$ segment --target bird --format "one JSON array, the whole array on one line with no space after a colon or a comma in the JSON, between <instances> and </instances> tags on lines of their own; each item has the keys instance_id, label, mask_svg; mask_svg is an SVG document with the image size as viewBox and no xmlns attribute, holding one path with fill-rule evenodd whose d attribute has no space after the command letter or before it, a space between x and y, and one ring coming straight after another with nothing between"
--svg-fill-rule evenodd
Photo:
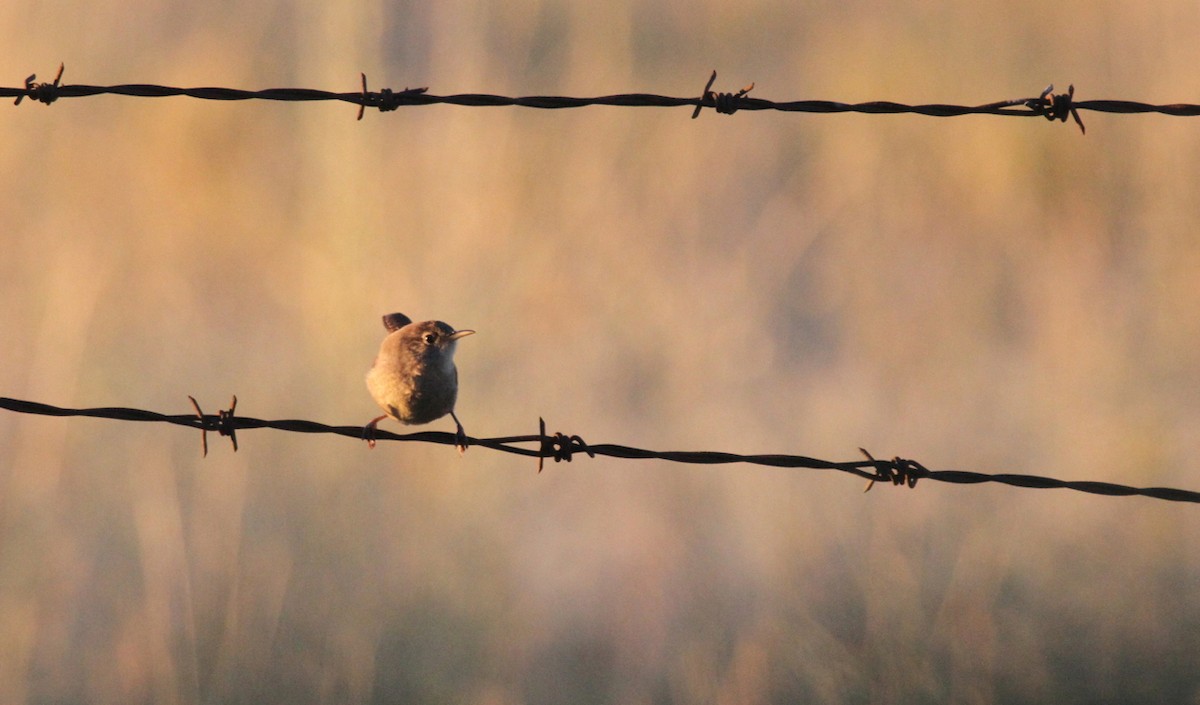
<instances>
[{"instance_id":1,"label":"bird","mask_svg":"<svg viewBox=\"0 0 1200 705\"><path fill-rule=\"evenodd\" d=\"M476 332L470 329L456 330L445 322L432 320L415 323L401 312L383 315L383 323L388 333L382 342L378 355L366 376L366 385L373 398L386 413L374 419L364 427L364 438L372 449L375 444L374 434L378 422L390 417L406 425L426 424L449 414L456 424L456 446L462 455L466 449L466 433L454 410L458 388L458 377L453 358L458 340Z\"/></svg>"}]
</instances>

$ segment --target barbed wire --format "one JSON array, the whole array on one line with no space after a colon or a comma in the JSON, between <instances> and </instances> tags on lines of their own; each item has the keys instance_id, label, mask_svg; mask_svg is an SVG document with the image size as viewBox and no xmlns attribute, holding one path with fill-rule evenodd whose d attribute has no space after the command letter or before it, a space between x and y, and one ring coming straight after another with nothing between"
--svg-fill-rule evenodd
<instances>
[{"instance_id":1,"label":"barbed wire","mask_svg":"<svg viewBox=\"0 0 1200 705\"><path fill-rule=\"evenodd\" d=\"M261 100L304 102L317 101L340 101L359 105L358 119L362 119L365 108L375 108L382 112L394 111L401 107L441 104L475 107L517 106L541 109L563 109L598 105L628 107L671 107L694 106L692 118L698 117L702 109L711 108L722 114L732 114L740 110L758 111L769 110L826 114L837 113L894 114L908 113L937 117L949 117L980 114L1021 117L1038 117L1065 122L1071 116L1081 131L1086 131L1078 112L1084 110L1121 114L1157 113L1174 116L1200 117L1200 105L1183 103L1160 105L1124 100L1075 101L1073 84L1066 93L1054 94L1052 84L1035 97L1004 100L973 106L946 104L909 105L888 101L850 103L822 100L801 100L780 102L749 96L754 84L732 93L715 92L711 89L718 73L714 71L699 97L676 97L639 93L591 97L539 96L511 97L488 94L434 95L425 87L369 91L365 74L361 74L361 91L339 92L301 88L282 88L251 90L215 87L181 88L150 84L127 84L108 86L62 84L62 65L53 82L37 82L35 73L26 78L23 87L0 87L0 97L13 97L18 105L26 98L48 105L60 99L108 94L153 98L179 96L222 101Z\"/></svg>"},{"instance_id":2,"label":"barbed wire","mask_svg":"<svg viewBox=\"0 0 1200 705\"><path fill-rule=\"evenodd\" d=\"M877 482L912 488L922 479L961 484L993 482L1018 487L1041 489L1060 488L1107 496L1141 496L1170 501L1200 503L1200 492L1160 487L1141 488L1097 481L1069 481L1023 474L992 474L954 470L929 470L917 461L896 457L889 460L877 459L861 448L865 460L840 462L795 455L773 454L746 455L711 451L654 451L616 444L588 444L579 435L547 434L544 420L540 418L538 434L490 438L467 437L467 444L538 459L538 472L542 472L544 459L570 462L576 453L622 459L655 459L681 463L708 465L744 463L772 467L840 471L868 480L867 491ZM228 409L213 415L204 413L194 398L189 396L195 413L172 415L132 408L110 407L76 409L59 407L43 403L0 397L0 408L19 413L64 417L80 416L124 421L168 423L201 430L203 455L208 453L207 434L210 430L230 439L234 450L238 451L237 430L268 428L291 432L336 434L364 441L367 428L360 426L334 426L307 420L265 420L234 415L238 399L234 396ZM430 431L404 434L376 429L373 439L455 445L458 439L454 433ZM535 444L532 449L518 444Z\"/></svg>"}]
</instances>

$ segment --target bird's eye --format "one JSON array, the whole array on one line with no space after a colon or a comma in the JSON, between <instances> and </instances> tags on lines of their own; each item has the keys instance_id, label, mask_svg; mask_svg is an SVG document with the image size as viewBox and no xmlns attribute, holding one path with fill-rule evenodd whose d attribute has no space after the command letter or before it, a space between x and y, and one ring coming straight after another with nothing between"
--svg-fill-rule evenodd
<instances>
[{"instance_id":1,"label":"bird's eye","mask_svg":"<svg viewBox=\"0 0 1200 705\"><path fill-rule=\"evenodd\" d=\"M434 344L437 338L436 334L432 333L426 333L423 337L424 342L428 345Z\"/></svg>"}]
</instances>

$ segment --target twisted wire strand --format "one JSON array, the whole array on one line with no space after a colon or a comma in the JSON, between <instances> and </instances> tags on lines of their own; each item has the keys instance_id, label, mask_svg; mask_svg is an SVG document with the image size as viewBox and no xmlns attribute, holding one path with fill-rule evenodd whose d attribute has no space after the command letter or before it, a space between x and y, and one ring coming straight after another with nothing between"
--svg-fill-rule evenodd
<instances>
[{"instance_id":1,"label":"twisted wire strand","mask_svg":"<svg viewBox=\"0 0 1200 705\"><path fill-rule=\"evenodd\" d=\"M24 87L0 87L0 97L12 97L18 105L25 98L48 105L60 99L108 94L135 97L157 98L178 96L221 101L261 100L298 102L338 101L359 105L359 120L365 108L375 108L385 113L401 107L446 104L468 107L514 106L541 109L562 109L601 105L621 107L694 107L693 118L704 108L712 108L721 114L732 114L740 110L816 113L915 114L936 117L949 117L980 114L1022 117L1038 117L1065 122L1069 116L1084 130L1079 111L1125 114L1156 113L1173 116L1200 117L1200 105L1182 103L1159 105L1127 100L1074 100L1074 86L1065 93L1054 94L1052 85L1035 97L997 101L980 105L929 104L911 105L889 101L851 103L823 100L776 101L748 96L754 84L733 93L714 92L710 89L717 76L715 70L701 95L696 97L674 97L643 93L633 93L591 97L539 96L512 97L478 93L439 95L429 93L427 87L368 91L365 73L361 77L361 91L339 92L302 88L280 88L249 90L220 87L181 88L150 84L125 84L106 86L60 83L63 71L61 66L54 82L36 82L36 73L26 78Z\"/></svg>"},{"instance_id":2,"label":"twisted wire strand","mask_svg":"<svg viewBox=\"0 0 1200 705\"><path fill-rule=\"evenodd\" d=\"M539 432L535 434L490 438L467 438L468 445L539 459L539 473L546 458L569 462L576 453L622 459L654 459L680 463L707 465L744 463L769 467L841 471L868 480L868 490L877 482L913 488L920 478L958 484L994 483L1033 489L1066 489L1107 496L1141 496L1168 501L1200 503L1200 492L1164 487L1139 488L1112 483L1091 481L1067 481L1046 477L1010 473L992 474L955 470L928 470L918 462L897 457L890 460L876 459L863 449L865 460L838 462L796 455L774 454L747 455L708 451L655 451L617 444L588 444L579 435L547 434L544 421L539 419ZM214 431L231 438L236 452L236 430L267 428L291 432L336 434L362 441L365 428L361 426L335 426L307 420L266 420L234 415L236 396L228 410L215 414L204 414L192 398L196 414L168 414L122 407L72 409L36 402L0 397L0 408L19 413L64 417L88 417L137 422L161 422L201 430L205 455L207 451L207 431ZM401 435L378 429L374 439L456 445L454 433L429 431ZM536 444L533 449L517 444Z\"/></svg>"}]
</instances>

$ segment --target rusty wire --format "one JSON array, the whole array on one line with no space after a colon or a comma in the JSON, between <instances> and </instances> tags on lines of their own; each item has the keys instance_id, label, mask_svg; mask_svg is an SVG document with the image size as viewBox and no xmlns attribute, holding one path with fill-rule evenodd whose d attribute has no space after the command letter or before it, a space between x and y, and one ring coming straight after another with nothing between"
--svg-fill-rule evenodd
<instances>
[{"instance_id":1,"label":"rusty wire","mask_svg":"<svg viewBox=\"0 0 1200 705\"><path fill-rule=\"evenodd\" d=\"M546 458L569 462L576 453L622 459L655 459L681 463L706 465L742 463L781 468L833 470L855 475L868 481L867 491L877 482L912 488L922 479L961 484L993 482L1011 486L1040 489L1060 488L1107 496L1143 496L1168 501L1200 503L1200 492L1160 487L1140 488L1105 482L1064 480L1023 474L993 474L953 470L929 470L917 461L896 457L889 460L877 459L861 448L865 460L838 462L795 455L771 454L750 455L704 451L654 451L616 444L588 444L579 435L547 434L544 420L539 419L538 434L491 438L468 438L466 444L539 459L538 472ZM163 422L201 430L203 451L207 454L207 431L214 431L231 438L235 453L237 449L235 430L268 428L299 433L325 433L345 436L362 441L365 429L361 426L333 426L306 420L264 420L233 415L238 400L234 397L230 408L213 415L203 413L194 398L190 397L195 413L170 415L138 409L115 407L75 409L58 407L42 403L0 397L0 408L19 413L66 417L79 416L126 421ZM375 439L456 445L454 433L429 431L401 435L378 429ZM532 449L518 444L533 444Z\"/></svg>"},{"instance_id":2,"label":"rusty wire","mask_svg":"<svg viewBox=\"0 0 1200 705\"><path fill-rule=\"evenodd\" d=\"M361 89L352 93L300 88L282 88L250 90L216 87L181 88L149 84L127 84L108 86L61 84L62 66L53 82L36 82L36 73L26 79L23 87L0 87L0 97L12 97L18 105L25 98L48 105L60 99L109 94L149 98L180 96L209 100L340 101L359 105L359 120L366 108L375 108L385 113L402 107L441 104L475 107L517 106L541 109L561 109L600 105L624 107L694 107L693 118L704 108L712 108L722 114L732 114L740 110L818 113L915 114L937 117L948 117L979 114L1022 117L1038 117L1065 122L1070 116L1083 131L1079 110L1123 114L1157 113L1174 116L1200 117L1200 104L1174 104L1158 105L1126 100L1101 100L1075 101L1073 85L1066 93L1054 94L1052 85L1033 97L1004 100L973 106L946 104L909 105L888 101L850 103L822 100L805 100L778 102L748 95L754 84L733 93L713 92L711 88L717 76L714 70L700 97L676 97L639 93L589 97L545 96L510 97L487 94L438 95L429 93L427 87L368 91L365 73L361 75Z\"/></svg>"}]
</instances>

